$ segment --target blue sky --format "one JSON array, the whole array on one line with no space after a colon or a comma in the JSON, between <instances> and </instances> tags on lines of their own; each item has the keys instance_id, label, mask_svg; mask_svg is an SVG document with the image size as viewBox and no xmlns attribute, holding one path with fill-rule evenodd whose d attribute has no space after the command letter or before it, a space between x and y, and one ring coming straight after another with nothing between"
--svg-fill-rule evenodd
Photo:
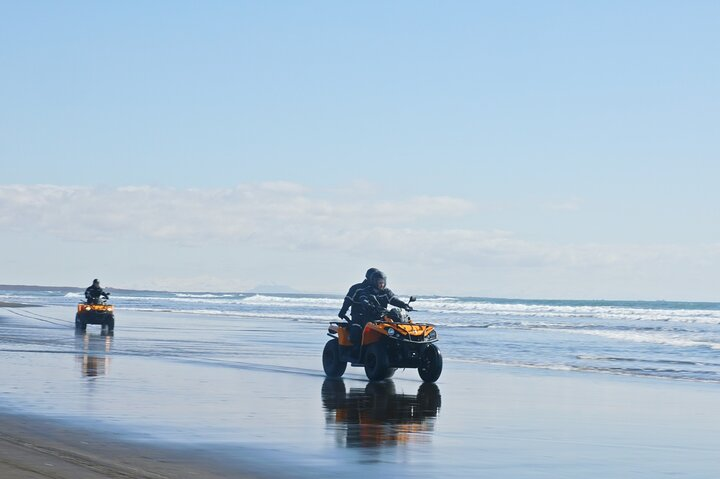
<instances>
[{"instance_id":1,"label":"blue sky","mask_svg":"<svg viewBox=\"0 0 720 479\"><path fill-rule=\"evenodd\" d=\"M4 2L0 7L0 213L1 283L83 285L95 276L114 287L240 291L271 282L310 292L342 292L370 266L384 268L395 291L511 297L716 300L720 274L719 152L720 80L720 6L715 2L400 2L37 2Z\"/></svg>"}]
</instances>

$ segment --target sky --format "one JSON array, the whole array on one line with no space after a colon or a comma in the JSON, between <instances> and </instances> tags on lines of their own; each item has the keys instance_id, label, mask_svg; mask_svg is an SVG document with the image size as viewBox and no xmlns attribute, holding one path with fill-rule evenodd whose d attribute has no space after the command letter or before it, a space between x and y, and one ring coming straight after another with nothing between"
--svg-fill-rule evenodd
<instances>
[{"instance_id":1,"label":"sky","mask_svg":"<svg viewBox=\"0 0 720 479\"><path fill-rule=\"evenodd\" d=\"M522 298L720 301L720 3L713 1L366 1L193 1L111 2L0 1L0 283L84 287L97 277L105 287L194 291L247 291L264 284L306 292L342 294L372 266L384 270L395 293Z\"/></svg>"}]
</instances>

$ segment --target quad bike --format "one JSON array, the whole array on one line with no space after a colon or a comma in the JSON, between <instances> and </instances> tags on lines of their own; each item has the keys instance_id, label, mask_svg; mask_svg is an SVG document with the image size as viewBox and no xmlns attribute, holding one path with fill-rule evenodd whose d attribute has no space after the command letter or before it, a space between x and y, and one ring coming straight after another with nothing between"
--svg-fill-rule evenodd
<instances>
[{"instance_id":1,"label":"quad bike","mask_svg":"<svg viewBox=\"0 0 720 479\"><path fill-rule=\"evenodd\" d=\"M436 382L442 371L443 361L439 350L434 343L438 340L434 325L413 323L407 313L399 308L383 309L378 306L378 320L369 322L364 326L360 348L354 347L350 339L350 324L340 322L331 322L327 334L332 338L326 343L323 353L323 369L329 378L340 378L344 373L349 362L353 366L364 367L367 377L372 381L380 381L391 377L398 368L417 368L421 379L426 382ZM408 303L414 301L416 297L411 297Z\"/></svg>"},{"instance_id":2,"label":"quad bike","mask_svg":"<svg viewBox=\"0 0 720 479\"><path fill-rule=\"evenodd\" d=\"M83 303L78 303L77 308L77 312L75 318L75 329L79 332L85 332L88 324L96 324L101 325L101 329L112 335L114 331L114 307L107 303L107 294L102 298L96 298Z\"/></svg>"}]
</instances>

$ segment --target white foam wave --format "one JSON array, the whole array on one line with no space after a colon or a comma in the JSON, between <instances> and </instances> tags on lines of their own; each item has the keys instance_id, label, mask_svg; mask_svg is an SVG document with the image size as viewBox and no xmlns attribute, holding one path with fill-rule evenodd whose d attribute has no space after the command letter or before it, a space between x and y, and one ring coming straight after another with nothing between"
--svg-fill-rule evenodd
<instances>
[{"instance_id":1,"label":"white foam wave","mask_svg":"<svg viewBox=\"0 0 720 479\"><path fill-rule=\"evenodd\" d=\"M256 295L242 299L243 304L262 305L283 305L292 306L315 307L328 307L339 308L342 304L343 298L315 297L306 297L300 296L296 297L276 296L269 296L257 294Z\"/></svg>"},{"instance_id":2,"label":"white foam wave","mask_svg":"<svg viewBox=\"0 0 720 479\"><path fill-rule=\"evenodd\" d=\"M228 297L218 296L195 296L191 295L183 296L172 296L168 297L158 296L130 296L117 294L112 296L112 299L125 301L140 304L145 303L166 304L169 306L180 303L183 304L200 304L223 305L236 305L242 303L243 298L232 295Z\"/></svg>"},{"instance_id":3,"label":"white foam wave","mask_svg":"<svg viewBox=\"0 0 720 479\"><path fill-rule=\"evenodd\" d=\"M686 348L691 347L704 347L717 350L720 349L720 343L706 340L706 338L699 338L695 336L690 336L657 331L612 331L590 330L567 330L571 333L591 335L619 341L655 344Z\"/></svg>"},{"instance_id":4,"label":"white foam wave","mask_svg":"<svg viewBox=\"0 0 720 479\"><path fill-rule=\"evenodd\" d=\"M173 309L171 310L162 308L142 307L125 307L124 310L130 311L178 314L182 314L219 317L232 317L263 320L272 319L283 319L297 321L320 322L328 322L337 319L328 315L304 315L280 313L272 313L252 311L232 311L213 309Z\"/></svg>"},{"instance_id":5,"label":"white foam wave","mask_svg":"<svg viewBox=\"0 0 720 479\"><path fill-rule=\"evenodd\" d=\"M507 316L541 318L594 318L607 320L630 321L659 321L664 322L671 321L707 324L720 324L720 311L710 310L659 309L607 306L535 305L537 304L478 302L449 302L444 299L433 298L422 303L415 303L417 308L442 314L456 314L465 315L469 314L489 316Z\"/></svg>"},{"instance_id":6,"label":"white foam wave","mask_svg":"<svg viewBox=\"0 0 720 479\"><path fill-rule=\"evenodd\" d=\"M257 294L252 296L237 295L233 294L221 295L204 294L200 295L188 294L178 294L169 297L155 296L114 296L114 298L136 303L179 304L205 304L220 308L224 305L231 306L268 306L310 308L333 308L339 309L342 303L342 298L314 297L293 297L269 296Z\"/></svg>"},{"instance_id":7,"label":"white foam wave","mask_svg":"<svg viewBox=\"0 0 720 479\"><path fill-rule=\"evenodd\" d=\"M505 366L566 372L597 373L636 377L661 377L667 379L679 380L704 383L720 383L720 380L710 377L700 377L697 372L690 372L683 375L682 371L672 370L660 371L652 369L624 368L592 367L558 363L554 364L550 363L531 363L518 361L504 360L479 359L455 358L449 360L456 362L486 364L496 366Z\"/></svg>"},{"instance_id":8,"label":"white foam wave","mask_svg":"<svg viewBox=\"0 0 720 479\"><path fill-rule=\"evenodd\" d=\"M33 296L26 295L6 294L2 294L1 296L0 294L0 299L5 301L12 302L16 302L24 300L28 300L32 301L33 300L37 301L37 297Z\"/></svg>"},{"instance_id":9,"label":"white foam wave","mask_svg":"<svg viewBox=\"0 0 720 479\"><path fill-rule=\"evenodd\" d=\"M202 293L174 293L176 297L181 298L230 298L241 297L244 295L230 294L224 294Z\"/></svg>"}]
</instances>

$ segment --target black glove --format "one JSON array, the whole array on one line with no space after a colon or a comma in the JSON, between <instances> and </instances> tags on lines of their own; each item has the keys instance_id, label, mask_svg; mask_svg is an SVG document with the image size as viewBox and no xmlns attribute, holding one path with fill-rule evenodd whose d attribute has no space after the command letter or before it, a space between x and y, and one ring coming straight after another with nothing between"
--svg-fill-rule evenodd
<instances>
[{"instance_id":1,"label":"black glove","mask_svg":"<svg viewBox=\"0 0 720 479\"><path fill-rule=\"evenodd\" d=\"M408 312L410 312L414 310L411 305L405 304L403 307L404 310Z\"/></svg>"},{"instance_id":2,"label":"black glove","mask_svg":"<svg viewBox=\"0 0 720 479\"><path fill-rule=\"evenodd\" d=\"M351 321L350 320L346 315L345 312L341 311L338 313L338 317L347 321Z\"/></svg>"}]
</instances>

